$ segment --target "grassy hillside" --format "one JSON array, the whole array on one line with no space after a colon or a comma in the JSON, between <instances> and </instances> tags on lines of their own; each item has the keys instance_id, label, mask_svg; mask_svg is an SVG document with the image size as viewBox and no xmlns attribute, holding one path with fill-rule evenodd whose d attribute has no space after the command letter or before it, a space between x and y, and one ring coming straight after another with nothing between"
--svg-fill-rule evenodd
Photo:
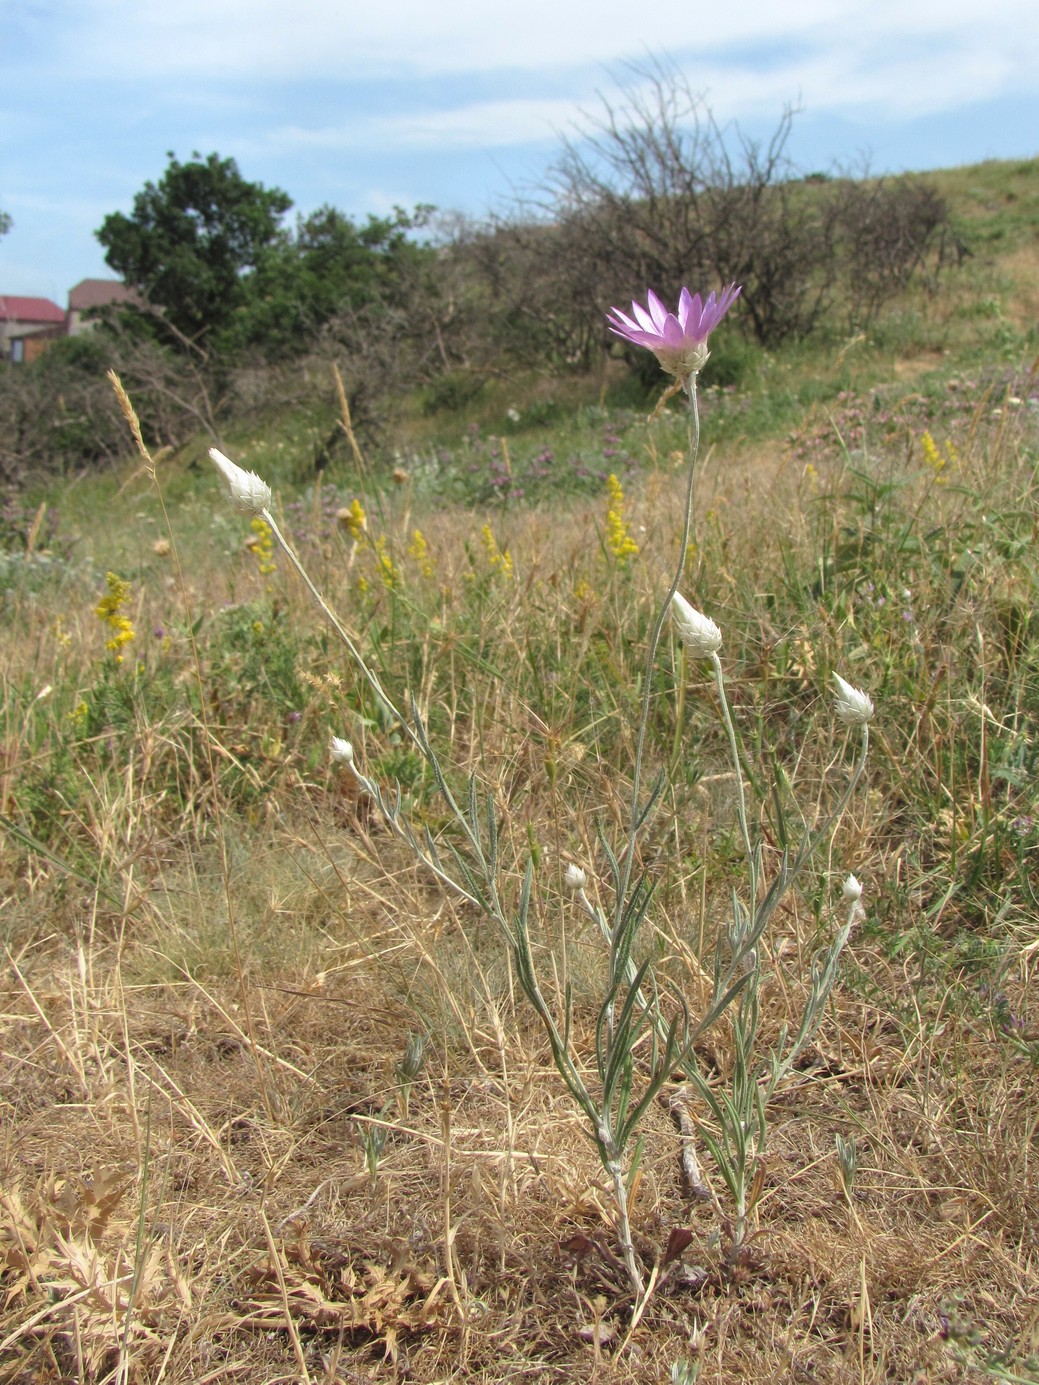
<instances>
[{"instance_id":1,"label":"grassy hillside","mask_svg":"<svg viewBox=\"0 0 1039 1385\"><path fill-rule=\"evenodd\" d=\"M322 474L313 463L341 417L333 379L300 381L295 401L223 440L228 453L274 485L273 513L385 694L352 661L263 521L235 514L198 438L182 449L10 500L0 522L4 998L0 1050L0 1380L223 1381L885 1381L1036 1380L1037 852L1039 335L1039 161L936 173L971 255L892 307L871 327L764 354L722 323L704 377L691 541L681 553L681 507L689 462L686 412L639 397L617 361L595 379L500 378L468 402L407 396L378 450L346 426ZM833 715L834 671L875 701L866 773L739 968L743 993L690 1047L700 1093L677 1058L658 1073L648 1028L630 1053L631 1102L662 1078L625 1155L633 1251L649 1294L635 1308L615 1188L523 986L523 963L460 867L487 838L492 796L501 915L516 928L528 869L530 958L580 1079L599 1091L596 1058L622 1007L606 1005L615 958L595 921L615 908L611 851L653 894L633 951L668 1020L702 1016L732 945L733 895L750 911L849 784L859 735ZM680 562L684 596L718 623L739 773L710 663L690 656L669 622L647 681L646 650L662 595ZM743 1181L725 1178L725 1105L769 1090L845 920L854 924L820 1020L743 1133ZM660 797L630 847L632 781L643 705L642 796L660 776ZM401 818L463 888L447 889L392 828L396 789ZM390 798L380 806L345 762L329 758L329 734L351 739L359 773ZM471 840L452 817L444 787L466 808L470 774L480 796ZM412 696L443 764L443 784L408 726ZM765 880L750 892L740 798ZM841 893L849 873L862 884L861 914Z\"/></svg>"}]
</instances>

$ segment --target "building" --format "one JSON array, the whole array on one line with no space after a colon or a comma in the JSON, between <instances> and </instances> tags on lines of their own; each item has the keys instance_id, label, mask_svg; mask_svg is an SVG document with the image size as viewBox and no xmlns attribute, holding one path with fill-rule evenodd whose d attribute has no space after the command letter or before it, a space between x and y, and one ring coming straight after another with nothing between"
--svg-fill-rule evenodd
<instances>
[{"instance_id":1,"label":"building","mask_svg":"<svg viewBox=\"0 0 1039 1385\"><path fill-rule=\"evenodd\" d=\"M112 305L142 302L139 294L118 280L84 279L70 290L67 312L49 299L0 294L0 359L16 363L34 361L55 338L79 335L94 329L96 310Z\"/></svg>"},{"instance_id":2,"label":"building","mask_svg":"<svg viewBox=\"0 0 1039 1385\"><path fill-rule=\"evenodd\" d=\"M69 291L68 304L67 335L74 336L93 329L94 321L89 315L92 310L123 303L140 303L140 296L133 290L118 280L84 279Z\"/></svg>"},{"instance_id":3,"label":"building","mask_svg":"<svg viewBox=\"0 0 1039 1385\"><path fill-rule=\"evenodd\" d=\"M66 334L67 313L50 299L31 297L0 295L0 360L19 362L31 360L41 353L48 341Z\"/></svg>"}]
</instances>

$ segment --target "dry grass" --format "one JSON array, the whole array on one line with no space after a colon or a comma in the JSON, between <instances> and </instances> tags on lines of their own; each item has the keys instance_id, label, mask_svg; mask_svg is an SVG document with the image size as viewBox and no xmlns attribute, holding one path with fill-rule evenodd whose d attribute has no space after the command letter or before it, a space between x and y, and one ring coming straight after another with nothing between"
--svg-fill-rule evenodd
<instances>
[{"instance_id":1,"label":"dry grass","mask_svg":"<svg viewBox=\"0 0 1039 1385\"><path fill-rule=\"evenodd\" d=\"M774 1105L752 1240L735 1264L726 1259L724 1218L689 1194L676 1115L664 1103L650 1114L632 1215L639 1249L658 1286L634 1329L600 1167L495 937L430 886L332 772L267 737L263 755L211 709L136 727L133 756L99 775L66 821L79 875L10 838L0 1045L0 1382L667 1381L676 1359L698 1360L703 1382L940 1382L991 1378L956 1357L974 1329L982 1347L1036 1349L1035 1067L998 1027L962 969L936 967L926 947L897 945L916 930L952 937L957 906L933 907L958 870L944 838L926 842L909 808L908 776L926 780L946 730L932 705L913 723L880 712L880 757L826 869L853 868L865 881L877 922L854 936L838 999ZM623 711L639 658L630 617L668 563L676 481L658 476L631 503L643 564L604 580L591 510L509 517L497 541L516 555L515 587L492 597L481 637L454 629L472 515L422 516L446 596L419 646L412 672L425 704L437 706L458 758L498 785L517 862L535 830L546 859L594 861L594 822L623 810ZM789 726L819 707L813 661L862 644L819 599L806 600L801 628L774 630L767 606L746 606L781 571L783 543L816 544L800 469L778 445L754 462L711 458L704 483L695 579L739 630L738 700L787 746ZM728 891L730 792L693 708L687 732L701 772L677 786L642 850L660 879L659 964L694 998ZM74 591L62 616L74 642L55 653L44 637L57 611L21 612L28 635L5 655L7 687L83 685L97 636ZM531 618L583 669L594 654L601 696L577 730L539 712L522 673ZM819 925L812 899L798 896L778 923L761 1007L767 1037L795 1019ZM546 884L540 962L547 986L573 982L589 1054L598 943ZM1005 1009L1024 1021L1039 954L1027 907L984 924L1003 953ZM8 711L4 813L15 813L38 705ZM350 700L318 665L304 722L320 740ZM821 799L838 743L822 729L798 776ZM222 787L243 763L269 789L255 807L230 806ZM410 1033L429 1033L426 1063L407 1096L395 1074ZM732 1049L724 1024L704 1039L703 1066L723 1081ZM970 834L983 782L948 787ZM858 667L893 677L888 648L877 633ZM856 1141L858 1177L843 1185L834 1135ZM180 807L156 788L157 765L180 764ZM190 577L199 600L226 580L200 558ZM301 630L313 617L289 586L277 592ZM377 725L364 738L371 757L393 740ZM955 632L985 619L980 595ZM158 598L145 587L139 625ZM820 485L842 485L839 461ZM365 1151L385 1135L374 1170Z\"/></svg>"},{"instance_id":2,"label":"dry grass","mask_svg":"<svg viewBox=\"0 0 1039 1385\"><path fill-rule=\"evenodd\" d=\"M752 1252L729 1273L719 1259L715 1213L686 1195L677 1127L663 1108L651 1119L634 1217L646 1263L658 1262L674 1227L688 1227L691 1244L660 1286L625 1353L613 1359L626 1327L624 1277L610 1249L609 1193L540 1038L501 996L446 996L437 986L437 956L454 944L462 924L392 879L395 926L372 904L352 921L382 935L384 957L328 934L335 963L327 973L256 981L257 1045L250 1049L234 983L126 984L123 948L96 929L90 959L46 940L24 950L4 1005L3 1086L7 1095L0 1232L6 1296L0 1379L276 1380L497 1380L664 1379L674 1358L699 1353L705 1380L961 1380L942 1327L955 1295L996 1344L1027 1332L1036 1285L1032 1167L1035 1117L1026 1074L1007 1062L977 1019L923 1016L917 1035L905 1032L913 985L866 947L855 955L888 1003L842 1002L777 1103ZM435 1051L402 1114L394 1104L393 1068L415 1015L400 993L398 974L423 975ZM835 1131L857 1139L860 1173L846 1200L834 1152ZM374 1122L389 1132L375 1177L369 1178L358 1131ZM464 1008L467 1042L460 1044L449 1001Z\"/></svg>"}]
</instances>

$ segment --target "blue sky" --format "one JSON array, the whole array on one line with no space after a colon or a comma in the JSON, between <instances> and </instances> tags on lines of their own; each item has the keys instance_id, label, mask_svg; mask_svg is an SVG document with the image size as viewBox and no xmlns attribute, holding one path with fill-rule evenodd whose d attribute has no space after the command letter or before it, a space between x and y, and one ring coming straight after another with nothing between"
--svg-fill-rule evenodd
<instances>
[{"instance_id":1,"label":"blue sky","mask_svg":"<svg viewBox=\"0 0 1039 1385\"><path fill-rule=\"evenodd\" d=\"M15 224L0 242L0 293L41 295L61 303L80 278L110 276L93 233L109 211L130 210L135 191L163 174L167 152L232 155L247 178L285 189L303 214L327 202L357 217L423 202L480 216L533 185L575 129L651 59L670 61L722 122L737 121L752 137L768 136L787 104L800 108L788 152L806 171L869 161L874 171L921 170L992 158L1030 158L1039 154L1039 23L1032 0L734 0L712 7L684 0L332 0L0 0L0 206Z\"/></svg>"}]
</instances>

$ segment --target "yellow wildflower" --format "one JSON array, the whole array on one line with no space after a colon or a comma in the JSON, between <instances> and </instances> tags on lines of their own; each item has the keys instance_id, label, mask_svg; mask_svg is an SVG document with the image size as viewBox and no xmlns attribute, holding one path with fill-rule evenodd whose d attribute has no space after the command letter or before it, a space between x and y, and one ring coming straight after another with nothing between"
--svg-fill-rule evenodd
<instances>
[{"instance_id":1,"label":"yellow wildflower","mask_svg":"<svg viewBox=\"0 0 1039 1385\"><path fill-rule=\"evenodd\" d=\"M374 546L379 566L379 574L384 586L392 590L400 584L400 573L394 563L388 548L387 541L384 535L380 535L376 540Z\"/></svg>"},{"instance_id":2,"label":"yellow wildflower","mask_svg":"<svg viewBox=\"0 0 1039 1385\"><path fill-rule=\"evenodd\" d=\"M345 529L356 542L361 538L367 527L367 520L366 513L360 501L355 497L349 506L341 508L337 511L336 518L340 526Z\"/></svg>"},{"instance_id":3,"label":"yellow wildflower","mask_svg":"<svg viewBox=\"0 0 1039 1385\"><path fill-rule=\"evenodd\" d=\"M255 516L251 521L252 536L247 540L247 546L257 559L259 571L262 575L268 575L276 570L276 564L273 560L273 534L270 526L261 516Z\"/></svg>"},{"instance_id":4,"label":"yellow wildflower","mask_svg":"<svg viewBox=\"0 0 1039 1385\"><path fill-rule=\"evenodd\" d=\"M607 482L609 502L606 521L607 533L606 537L609 550L621 564L639 552L639 547L630 534L624 518L624 504L625 498L623 488L616 475L611 473Z\"/></svg>"},{"instance_id":5,"label":"yellow wildflower","mask_svg":"<svg viewBox=\"0 0 1039 1385\"><path fill-rule=\"evenodd\" d=\"M106 577L108 591L95 608L95 613L99 619L107 625L111 633L104 647L116 654L116 662L123 663L123 656L122 647L136 638L131 619L122 614L122 608L128 601L131 589L130 583L120 578L114 572L107 572Z\"/></svg>"},{"instance_id":6,"label":"yellow wildflower","mask_svg":"<svg viewBox=\"0 0 1039 1385\"><path fill-rule=\"evenodd\" d=\"M481 530L481 536L490 567L495 570L510 578L513 576L513 564L510 552L507 550L503 551L499 549L490 524L485 524Z\"/></svg>"},{"instance_id":7,"label":"yellow wildflower","mask_svg":"<svg viewBox=\"0 0 1039 1385\"><path fill-rule=\"evenodd\" d=\"M428 544L421 530L416 528L413 532L412 538L407 550L409 555L416 563L423 577L429 578L433 576L433 566L429 554Z\"/></svg>"},{"instance_id":8,"label":"yellow wildflower","mask_svg":"<svg viewBox=\"0 0 1039 1385\"><path fill-rule=\"evenodd\" d=\"M955 466L959 460L957 451L952 441L947 441L944 452L940 449L931 433L927 430L920 439L926 462L933 471L938 482L943 483L947 482L946 470L951 466Z\"/></svg>"}]
</instances>

